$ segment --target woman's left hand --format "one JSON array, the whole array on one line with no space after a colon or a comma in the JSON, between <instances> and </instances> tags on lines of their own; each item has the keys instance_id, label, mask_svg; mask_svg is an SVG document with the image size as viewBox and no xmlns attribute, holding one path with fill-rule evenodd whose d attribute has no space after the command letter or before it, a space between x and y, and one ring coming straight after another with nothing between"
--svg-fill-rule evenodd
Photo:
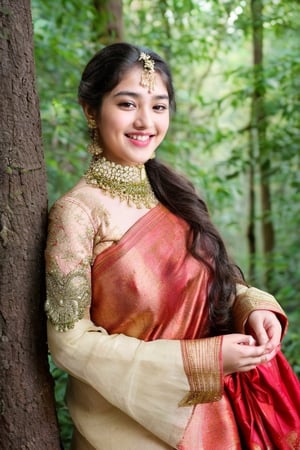
<instances>
[{"instance_id":1,"label":"woman's left hand","mask_svg":"<svg viewBox=\"0 0 300 450\"><path fill-rule=\"evenodd\" d=\"M249 315L246 327L248 333L252 335L256 341L256 345L262 345L266 344L270 352L274 352L274 357L280 347L280 345L282 334L282 328L280 322L277 317L275 313L267 310L255 310Z\"/></svg>"}]
</instances>

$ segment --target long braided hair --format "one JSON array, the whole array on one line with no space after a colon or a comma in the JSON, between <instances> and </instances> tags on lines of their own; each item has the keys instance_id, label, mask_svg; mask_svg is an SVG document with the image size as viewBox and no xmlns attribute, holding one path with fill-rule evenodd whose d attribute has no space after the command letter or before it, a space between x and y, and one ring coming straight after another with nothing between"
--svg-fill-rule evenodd
<instances>
[{"instance_id":1,"label":"long braided hair","mask_svg":"<svg viewBox=\"0 0 300 450\"><path fill-rule=\"evenodd\" d=\"M239 268L230 261L225 245L218 231L211 221L207 207L205 203L197 194L192 184L184 177L178 174L168 167L160 162L156 159L151 159L146 164L147 174L155 194L159 201L173 213L186 221L190 226L192 239L188 249L194 257L205 264L209 271L212 282L208 294L209 309L210 335L224 334L232 331L231 314L231 306L233 297L235 293L235 286L237 282L243 283L243 276Z\"/></svg>"}]
</instances>

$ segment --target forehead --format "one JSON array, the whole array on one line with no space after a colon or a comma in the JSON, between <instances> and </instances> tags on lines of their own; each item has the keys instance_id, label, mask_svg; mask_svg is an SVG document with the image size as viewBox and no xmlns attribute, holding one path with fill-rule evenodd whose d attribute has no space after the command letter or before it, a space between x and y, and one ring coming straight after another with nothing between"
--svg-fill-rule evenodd
<instances>
[{"instance_id":1,"label":"forehead","mask_svg":"<svg viewBox=\"0 0 300 450\"><path fill-rule=\"evenodd\" d=\"M157 95L167 95L168 93L166 84L162 77L158 71L155 72L155 83L154 88L149 94L148 88L141 85L141 78L143 71L142 67L134 66L125 72L120 81L111 92L113 95L120 91L134 90L134 91L142 94Z\"/></svg>"}]
</instances>

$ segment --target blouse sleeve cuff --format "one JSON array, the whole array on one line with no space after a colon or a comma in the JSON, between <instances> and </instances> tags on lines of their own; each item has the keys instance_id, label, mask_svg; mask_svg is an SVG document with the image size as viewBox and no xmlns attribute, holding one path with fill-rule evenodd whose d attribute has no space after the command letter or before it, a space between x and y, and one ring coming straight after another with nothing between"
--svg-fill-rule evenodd
<instances>
[{"instance_id":1,"label":"blouse sleeve cuff","mask_svg":"<svg viewBox=\"0 0 300 450\"><path fill-rule=\"evenodd\" d=\"M190 391L180 402L179 406L190 406L195 404L212 402L220 400L223 394L223 380L221 348L222 344L222 336L216 336L216 337L193 340L185 340L181 341L181 347L185 372L189 381Z\"/></svg>"},{"instance_id":2,"label":"blouse sleeve cuff","mask_svg":"<svg viewBox=\"0 0 300 450\"><path fill-rule=\"evenodd\" d=\"M237 285L237 293L233 308L233 318L235 331L241 333L245 333L245 326L250 313L255 310L266 310L274 312L277 316L282 326L283 331L282 335L285 335L287 328L287 318L282 308L273 296L266 292L253 287L249 287L241 285Z\"/></svg>"}]
</instances>

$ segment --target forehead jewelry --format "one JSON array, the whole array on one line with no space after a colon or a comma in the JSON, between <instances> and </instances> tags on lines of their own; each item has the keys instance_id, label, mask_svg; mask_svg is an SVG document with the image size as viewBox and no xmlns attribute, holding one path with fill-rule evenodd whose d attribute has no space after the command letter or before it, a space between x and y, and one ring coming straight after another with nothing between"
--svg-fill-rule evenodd
<instances>
[{"instance_id":1,"label":"forehead jewelry","mask_svg":"<svg viewBox=\"0 0 300 450\"><path fill-rule=\"evenodd\" d=\"M140 82L142 86L148 88L148 92L150 93L154 90L155 84L155 69L154 71L155 62L151 57L150 55L145 53L146 52L141 52L140 56L138 61L142 61L143 67L143 69Z\"/></svg>"}]
</instances>

